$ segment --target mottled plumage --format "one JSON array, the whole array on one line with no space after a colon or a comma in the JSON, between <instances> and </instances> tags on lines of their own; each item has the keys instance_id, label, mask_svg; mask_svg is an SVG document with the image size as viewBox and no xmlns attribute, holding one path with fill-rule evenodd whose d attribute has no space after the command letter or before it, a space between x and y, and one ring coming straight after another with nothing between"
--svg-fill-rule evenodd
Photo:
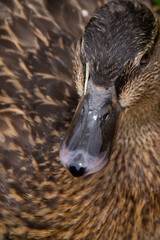
<instances>
[{"instance_id":1,"label":"mottled plumage","mask_svg":"<svg viewBox=\"0 0 160 240\"><path fill-rule=\"evenodd\" d=\"M159 132L160 128L158 99L159 91L159 84L155 84L154 77L145 87L154 90L146 97L147 101L132 108L132 113L121 119L109 163L101 171L87 177L76 179L62 166L59 156L59 150L76 107L78 98L73 81L72 72L75 47L85 25L96 8L100 6L107 1L81 0L60 1L56 0L17 0L9 1L0 0L0 239L18 239L83 240L107 240L112 239L117 240L146 240L158 240L160 236L160 209L159 174L160 145ZM156 77L160 75L157 65L159 61L160 44L156 44L152 68L148 72L148 78L154 70ZM122 93L120 101L124 100L125 96L130 96L131 89L129 83L125 85L127 90ZM81 93L84 84L76 80ZM141 123L145 124L143 128L138 128ZM132 90L136 90L133 85ZM127 104L126 100L123 104Z\"/></svg>"}]
</instances>

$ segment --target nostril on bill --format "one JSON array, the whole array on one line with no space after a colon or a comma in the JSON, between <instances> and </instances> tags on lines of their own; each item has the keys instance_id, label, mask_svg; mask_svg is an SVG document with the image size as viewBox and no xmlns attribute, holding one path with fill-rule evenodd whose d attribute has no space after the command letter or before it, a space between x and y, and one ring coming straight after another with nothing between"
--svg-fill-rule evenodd
<instances>
[{"instance_id":1,"label":"nostril on bill","mask_svg":"<svg viewBox=\"0 0 160 240\"><path fill-rule=\"evenodd\" d=\"M84 175L86 171L86 168L82 167L81 167L77 164L73 164L75 165L71 165L69 168L69 170L74 177L79 177Z\"/></svg>"},{"instance_id":2,"label":"nostril on bill","mask_svg":"<svg viewBox=\"0 0 160 240\"><path fill-rule=\"evenodd\" d=\"M86 172L86 167L85 160L83 154L78 154L78 155L74 157L74 158L71 162L69 166L69 170L73 176L78 177L83 176Z\"/></svg>"}]
</instances>

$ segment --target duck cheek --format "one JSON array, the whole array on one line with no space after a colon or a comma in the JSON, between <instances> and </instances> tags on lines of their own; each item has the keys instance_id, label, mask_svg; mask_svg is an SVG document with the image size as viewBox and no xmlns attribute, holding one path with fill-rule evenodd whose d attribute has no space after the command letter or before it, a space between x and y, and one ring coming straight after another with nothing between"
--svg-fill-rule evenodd
<instances>
[{"instance_id":1,"label":"duck cheek","mask_svg":"<svg viewBox=\"0 0 160 240\"><path fill-rule=\"evenodd\" d=\"M108 160L112 147L112 142L114 135L116 127L116 122L118 115L116 110L114 106L112 106L111 101L105 107L105 111L110 113L106 121L100 117L102 114L102 109L96 110L89 110L88 103L88 99L86 98L81 101L77 109L74 117L72 121L68 132L66 138L61 147L60 151L60 155L61 161L64 166L69 169L72 174L77 177L90 174L98 171L104 167Z\"/></svg>"}]
</instances>

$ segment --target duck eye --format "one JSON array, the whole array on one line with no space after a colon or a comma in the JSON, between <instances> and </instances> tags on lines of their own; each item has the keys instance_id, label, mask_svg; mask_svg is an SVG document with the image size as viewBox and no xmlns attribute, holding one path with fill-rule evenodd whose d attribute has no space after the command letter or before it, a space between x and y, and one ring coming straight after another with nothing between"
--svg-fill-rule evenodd
<instances>
[{"instance_id":1,"label":"duck eye","mask_svg":"<svg viewBox=\"0 0 160 240\"><path fill-rule=\"evenodd\" d=\"M109 113L105 113L102 117L102 120L105 121L108 119L109 115Z\"/></svg>"},{"instance_id":2,"label":"duck eye","mask_svg":"<svg viewBox=\"0 0 160 240\"><path fill-rule=\"evenodd\" d=\"M142 57L140 62L141 66L142 64L146 64L150 61L151 55L151 50L148 50Z\"/></svg>"},{"instance_id":3,"label":"duck eye","mask_svg":"<svg viewBox=\"0 0 160 240\"><path fill-rule=\"evenodd\" d=\"M82 41L83 35L81 35L79 41L80 47L82 45Z\"/></svg>"},{"instance_id":4,"label":"duck eye","mask_svg":"<svg viewBox=\"0 0 160 240\"><path fill-rule=\"evenodd\" d=\"M107 111L107 112L100 116L99 115L99 119L103 122L106 122L108 120L109 116L109 111Z\"/></svg>"}]
</instances>

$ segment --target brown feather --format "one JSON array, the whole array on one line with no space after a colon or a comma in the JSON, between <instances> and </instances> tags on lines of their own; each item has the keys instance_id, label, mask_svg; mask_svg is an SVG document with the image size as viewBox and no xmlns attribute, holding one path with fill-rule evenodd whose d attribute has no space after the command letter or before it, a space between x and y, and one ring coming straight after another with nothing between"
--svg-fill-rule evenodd
<instances>
[{"instance_id":1,"label":"brown feather","mask_svg":"<svg viewBox=\"0 0 160 240\"><path fill-rule=\"evenodd\" d=\"M122 158L121 139L119 136L119 144L115 146L109 166L98 173L81 179L74 179L60 163L59 154L59 149L76 106L78 98L72 76L73 60L75 52L75 45L92 13L98 7L107 1L86 0L74 0L69 1L47 0L17 0L9 1L0 0L0 141L0 239L8 238L13 239L73 240L135 239L159 240L160 234L160 219L159 168L159 139L159 132L155 128L151 133L153 137L151 142L149 136L145 141L145 150L142 154L139 149L132 148L128 153L127 148L123 148L126 153ZM143 175L134 182L133 178L142 172L140 164L133 161L127 162L128 158L134 158L138 153L143 160L145 158ZM130 119L123 119L118 136L128 134L123 131L125 123L130 124ZM138 144L143 144L144 139L137 139ZM150 158L155 163L150 168ZM150 145L149 151L146 144Z\"/></svg>"}]
</instances>

